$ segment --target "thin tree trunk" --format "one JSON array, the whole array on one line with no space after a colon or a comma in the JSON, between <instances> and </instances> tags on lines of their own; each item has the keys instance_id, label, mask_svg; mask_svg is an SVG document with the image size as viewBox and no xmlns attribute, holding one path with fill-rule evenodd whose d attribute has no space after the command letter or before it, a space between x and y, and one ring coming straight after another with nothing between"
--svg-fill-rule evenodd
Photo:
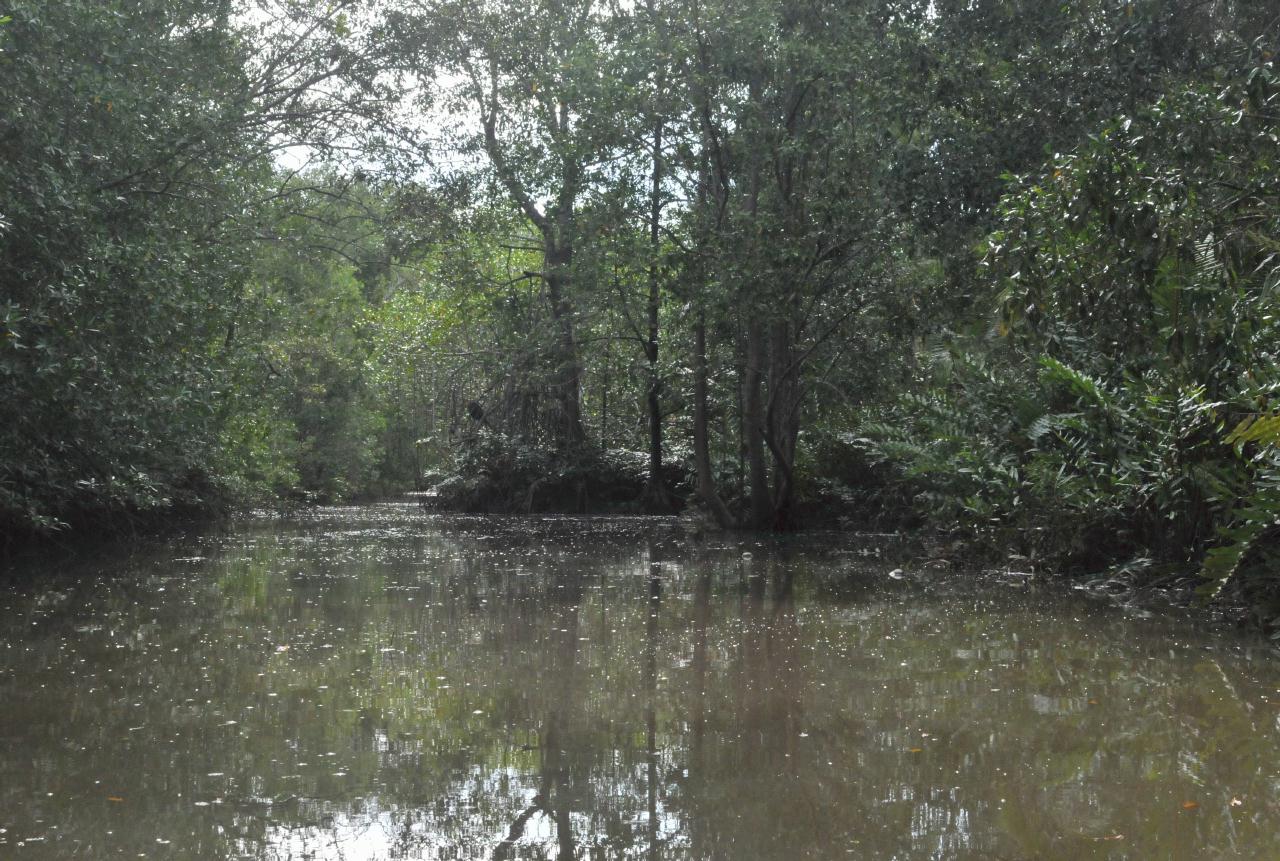
<instances>
[{"instance_id":1,"label":"thin tree trunk","mask_svg":"<svg viewBox=\"0 0 1280 861\"><path fill-rule=\"evenodd\" d=\"M765 426L766 412L763 391L763 381L767 350L766 332L763 323L753 319L747 325L745 363L743 377L743 414L742 419L748 482L749 506L748 526L759 529L767 527L771 522L773 511L766 458Z\"/></svg>"},{"instance_id":2,"label":"thin tree trunk","mask_svg":"<svg viewBox=\"0 0 1280 861\"><path fill-rule=\"evenodd\" d=\"M758 277L748 273L741 304L748 316L742 389L742 412L743 442L747 464L749 510L748 525L759 530L768 526L772 515L772 503L769 487L766 457L766 411L763 388L768 352L767 329L760 315L762 286ZM759 241L766 241L759 221L759 206L763 169L760 153L749 147L748 186L742 209L748 231ZM763 97L763 86L757 75L748 83L748 100L753 107L760 107Z\"/></svg>"},{"instance_id":3,"label":"thin tree trunk","mask_svg":"<svg viewBox=\"0 0 1280 861\"><path fill-rule=\"evenodd\" d=\"M717 493L712 468L709 447L708 416L708 378L706 348L706 333L705 314L700 310L695 327L694 384L694 445L698 495L721 527L727 528L736 526L735 520Z\"/></svg>"},{"instance_id":4,"label":"thin tree trunk","mask_svg":"<svg viewBox=\"0 0 1280 861\"><path fill-rule=\"evenodd\" d=\"M649 431L649 473L645 496L649 507L653 510L662 512L671 510L672 506L663 481L663 433L660 394L663 387L658 365L659 354L660 273L659 268L662 165L661 154L664 126L659 118L654 129L652 151L652 180L649 219L650 258L648 270L647 337L645 351L648 364L649 385L647 391L647 404Z\"/></svg>"},{"instance_id":5,"label":"thin tree trunk","mask_svg":"<svg viewBox=\"0 0 1280 861\"><path fill-rule=\"evenodd\" d=\"M770 360L769 379L770 391L767 413L767 443L774 460L774 482L772 500L772 525L775 530L784 531L791 527L790 515L794 493L794 467L799 428L799 364L795 359L791 325L786 319L778 319L770 325Z\"/></svg>"},{"instance_id":6,"label":"thin tree trunk","mask_svg":"<svg viewBox=\"0 0 1280 861\"><path fill-rule=\"evenodd\" d=\"M602 448L608 448L608 420L609 398L609 372L608 353L606 353L606 360L604 374L601 402L601 419L599 443Z\"/></svg>"}]
</instances>

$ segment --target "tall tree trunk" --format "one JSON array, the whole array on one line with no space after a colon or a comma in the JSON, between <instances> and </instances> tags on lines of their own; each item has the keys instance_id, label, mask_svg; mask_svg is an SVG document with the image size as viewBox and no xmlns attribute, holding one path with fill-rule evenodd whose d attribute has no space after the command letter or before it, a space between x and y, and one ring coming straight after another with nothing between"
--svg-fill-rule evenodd
<instances>
[{"instance_id":1,"label":"tall tree trunk","mask_svg":"<svg viewBox=\"0 0 1280 861\"><path fill-rule=\"evenodd\" d=\"M706 334L705 313L699 311L695 328L694 381L694 451L698 494L719 526L726 528L737 526L736 521L716 491L709 449L708 408L708 377L706 349Z\"/></svg>"},{"instance_id":2,"label":"tall tree trunk","mask_svg":"<svg viewBox=\"0 0 1280 861\"><path fill-rule=\"evenodd\" d=\"M660 272L659 266L662 165L661 154L664 126L660 118L654 126L652 149L652 178L649 219L650 258L648 271L647 334L645 349L648 366L649 385L646 394L649 430L649 475L645 494L647 503L652 510L662 512L671 511L672 505L663 480L663 433L660 394L663 387L658 365L659 355Z\"/></svg>"},{"instance_id":3,"label":"tall tree trunk","mask_svg":"<svg viewBox=\"0 0 1280 861\"><path fill-rule=\"evenodd\" d=\"M767 358L766 330L763 323L753 318L747 324L745 365L743 371L743 404L742 411L743 441L747 463L749 504L748 525L754 528L765 528L770 525L773 513L766 457L766 409L763 390L764 371Z\"/></svg>"},{"instance_id":4,"label":"tall tree trunk","mask_svg":"<svg viewBox=\"0 0 1280 861\"><path fill-rule=\"evenodd\" d=\"M581 407L581 383L582 371L577 352L572 307L565 290L573 254L573 247L566 242L558 242L553 236L545 239L545 278L555 333L554 363L552 387L560 412L557 423L557 441L570 447L583 443L586 439Z\"/></svg>"},{"instance_id":5,"label":"tall tree trunk","mask_svg":"<svg viewBox=\"0 0 1280 861\"><path fill-rule=\"evenodd\" d=\"M769 395L766 426L768 435L766 441L774 461L774 480L772 500L772 528L783 532L791 527L791 511L794 494L794 468L799 429L799 364L795 359L792 325L787 319L779 319L770 324L770 346Z\"/></svg>"},{"instance_id":6,"label":"tall tree trunk","mask_svg":"<svg viewBox=\"0 0 1280 861\"><path fill-rule=\"evenodd\" d=\"M489 93L480 92L485 150L498 178L514 201L539 232L543 241L545 279L554 327L553 376L551 387L559 409L554 428L557 443L569 447L586 442L586 433L582 423L581 394L582 371L577 352L571 303L566 293L573 256L575 205L581 181L581 165L568 156L561 159L560 186L553 205L542 211L507 161L507 154L497 136L497 125L500 112L497 77L491 57ZM563 134L569 125L569 105L562 101L559 110L550 120L556 134Z\"/></svg>"},{"instance_id":7,"label":"tall tree trunk","mask_svg":"<svg viewBox=\"0 0 1280 861\"><path fill-rule=\"evenodd\" d=\"M723 528L737 527L737 522L717 492L710 454L708 403L708 366L706 342L706 310L699 305L694 328L694 453L697 494L717 524ZM716 200L721 200L728 187L712 179L719 173L713 173L711 158L712 151L708 136L711 126L704 122L702 154L699 164L699 177L697 199L698 212L705 217L709 210L713 183L716 190ZM701 266L696 266L693 282L701 288L706 285Z\"/></svg>"},{"instance_id":8,"label":"tall tree trunk","mask_svg":"<svg viewBox=\"0 0 1280 861\"><path fill-rule=\"evenodd\" d=\"M747 273L741 304L748 316L742 384L742 420L744 453L747 463L749 510L748 525L755 529L767 528L772 517L772 502L769 489L766 456L766 411L763 389L768 350L766 326L760 315L763 305L760 301L763 285L755 273ZM743 205L743 213L748 234L757 242L764 242L767 238L760 222L759 207L763 176L762 153L755 147L748 147L748 183ZM748 99L754 110L762 110L763 86L758 73L748 82ZM750 254L755 249L745 248L739 253Z\"/></svg>"},{"instance_id":9,"label":"tall tree trunk","mask_svg":"<svg viewBox=\"0 0 1280 861\"><path fill-rule=\"evenodd\" d=\"M610 373L608 352L606 352L606 358L601 400L601 418L599 438L599 443L602 449L608 447L609 390L610 380L609 373Z\"/></svg>"}]
</instances>

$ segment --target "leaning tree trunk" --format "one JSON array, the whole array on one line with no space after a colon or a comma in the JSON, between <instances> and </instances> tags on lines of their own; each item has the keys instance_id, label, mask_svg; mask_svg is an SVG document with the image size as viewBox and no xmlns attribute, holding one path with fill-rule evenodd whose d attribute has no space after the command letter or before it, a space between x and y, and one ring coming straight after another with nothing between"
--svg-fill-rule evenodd
<instances>
[{"instance_id":1,"label":"leaning tree trunk","mask_svg":"<svg viewBox=\"0 0 1280 861\"><path fill-rule=\"evenodd\" d=\"M490 91L482 96L484 147L498 178L520 209L539 231L543 241L544 273L554 330L552 356L554 374L550 384L559 412L553 428L557 443L570 447L586 442L586 434L582 423L581 392L582 370L575 341L572 305L566 291L573 259L574 211L580 184L581 165L568 156L562 159L560 188L553 205L545 210L539 208L528 188L524 187L507 159L507 153L497 136L497 125L500 112L496 72L492 72ZM559 113L551 119L562 132L568 123L569 105L561 103Z\"/></svg>"}]
</instances>

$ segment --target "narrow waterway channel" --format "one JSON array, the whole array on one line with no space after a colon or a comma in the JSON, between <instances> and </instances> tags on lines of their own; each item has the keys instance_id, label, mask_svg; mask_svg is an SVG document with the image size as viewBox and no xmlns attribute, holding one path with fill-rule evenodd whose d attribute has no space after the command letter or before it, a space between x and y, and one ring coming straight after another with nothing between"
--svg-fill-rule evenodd
<instances>
[{"instance_id":1,"label":"narrow waterway channel","mask_svg":"<svg viewBox=\"0 0 1280 861\"><path fill-rule=\"evenodd\" d=\"M0 859L735 859L1270 859L1280 854L1280 658L1262 641L1199 626L1184 615L1123 610L1024 579L908 571L899 576L855 539L686 539L672 523L613 520L430 519L405 506L371 506L244 522L230 532L182 538L127 555L14 564L0 590Z\"/></svg>"}]
</instances>

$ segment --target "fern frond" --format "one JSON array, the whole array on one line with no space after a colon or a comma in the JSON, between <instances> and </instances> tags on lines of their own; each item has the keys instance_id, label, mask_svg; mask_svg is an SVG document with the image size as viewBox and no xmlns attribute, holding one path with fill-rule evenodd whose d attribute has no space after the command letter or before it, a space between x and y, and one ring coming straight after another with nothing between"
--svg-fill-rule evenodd
<instances>
[{"instance_id":1,"label":"fern frond","mask_svg":"<svg viewBox=\"0 0 1280 861\"><path fill-rule=\"evenodd\" d=\"M1075 426L1074 420L1080 417L1080 413L1049 413L1041 416L1031 423L1027 432L1027 436L1032 442L1036 442L1047 434L1054 433L1062 429Z\"/></svg>"},{"instance_id":2,"label":"fern frond","mask_svg":"<svg viewBox=\"0 0 1280 861\"><path fill-rule=\"evenodd\" d=\"M1092 405L1108 410L1114 407L1114 400L1111 394L1100 381L1082 372L1077 370L1050 356L1041 356L1040 361L1042 369L1041 375L1042 383L1047 385L1056 384L1067 388L1078 397Z\"/></svg>"},{"instance_id":3,"label":"fern frond","mask_svg":"<svg viewBox=\"0 0 1280 861\"><path fill-rule=\"evenodd\" d=\"M1219 540L1225 542L1207 550L1199 575L1208 581L1198 592L1208 600L1216 599L1239 570L1246 557L1259 544L1262 537L1272 531L1280 520L1280 496L1268 487L1254 497L1249 505L1237 511L1233 524L1218 531Z\"/></svg>"},{"instance_id":4,"label":"fern frond","mask_svg":"<svg viewBox=\"0 0 1280 861\"><path fill-rule=\"evenodd\" d=\"M1265 446L1275 446L1280 445L1280 415L1270 415L1261 414L1245 417L1228 435L1225 441L1232 446L1239 452L1245 444L1256 443Z\"/></svg>"}]
</instances>

